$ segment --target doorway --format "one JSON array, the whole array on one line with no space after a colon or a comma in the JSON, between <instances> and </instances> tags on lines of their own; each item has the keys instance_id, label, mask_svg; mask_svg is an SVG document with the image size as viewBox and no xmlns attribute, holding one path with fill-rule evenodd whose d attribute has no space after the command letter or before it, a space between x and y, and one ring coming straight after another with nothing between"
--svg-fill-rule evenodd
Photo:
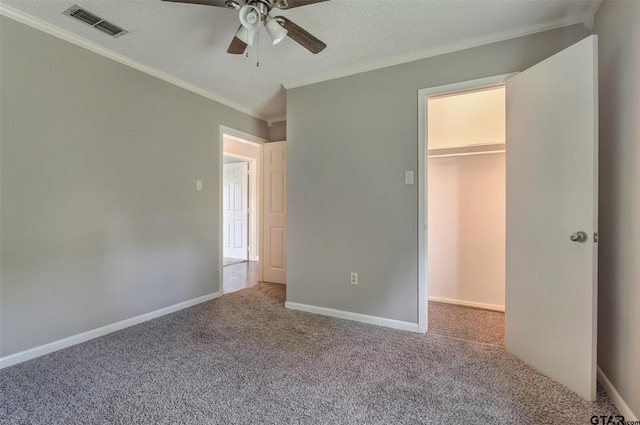
<instances>
[{"instance_id":1,"label":"doorway","mask_svg":"<svg viewBox=\"0 0 640 425\"><path fill-rule=\"evenodd\" d=\"M506 123L505 88L502 84L467 91L435 95L427 97L427 216L430 230L427 235L427 270L429 317L432 332L463 339L503 346L504 342L505 270L505 230L506 226L505 183L505 144Z\"/></svg>"},{"instance_id":2,"label":"doorway","mask_svg":"<svg viewBox=\"0 0 640 425\"><path fill-rule=\"evenodd\" d=\"M424 190L419 190L418 211L420 227L425 230L419 237L419 252L424 259L419 262L418 274L419 278L419 332L427 332L429 302L504 312L505 307L504 246L505 219L504 212L504 167L506 147L504 98L506 81L516 74L506 74L496 76L419 90L419 153L418 182L425 182ZM467 238L480 232L492 248L491 261L488 265L473 255L483 245ZM481 286L474 283L474 274L460 270L460 261L469 263L473 270L490 270L492 274ZM498 227L498 236L485 232L475 213L491 214L494 228ZM443 202L440 208L429 208L431 195ZM491 281L491 297L481 289ZM492 208L482 202L488 199L492 201ZM429 111L431 105L435 111ZM475 192L480 188L482 193Z\"/></svg>"},{"instance_id":3,"label":"doorway","mask_svg":"<svg viewBox=\"0 0 640 425\"><path fill-rule=\"evenodd\" d=\"M220 132L221 143L220 156L220 230L221 237L220 256L220 272L221 292L226 293L234 292L254 285L261 281L260 252L261 244L261 191L262 147L266 140L226 127L221 127Z\"/></svg>"},{"instance_id":4,"label":"doorway","mask_svg":"<svg viewBox=\"0 0 640 425\"><path fill-rule=\"evenodd\" d=\"M249 260L249 205L250 200L249 193L249 162L245 160L228 155L223 155L223 189L222 193L223 199L223 266L241 263Z\"/></svg>"}]
</instances>

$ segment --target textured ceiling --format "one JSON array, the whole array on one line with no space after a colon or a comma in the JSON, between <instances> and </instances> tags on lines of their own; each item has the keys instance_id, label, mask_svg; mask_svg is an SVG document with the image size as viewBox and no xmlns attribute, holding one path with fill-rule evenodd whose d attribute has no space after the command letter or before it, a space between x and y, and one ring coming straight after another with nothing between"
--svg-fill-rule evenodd
<instances>
[{"instance_id":1,"label":"textured ceiling","mask_svg":"<svg viewBox=\"0 0 640 425\"><path fill-rule=\"evenodd\" d=\"M208 6L165 2L158 0L68 0L2 0L2 4L163 72L237 104L259 116L270 119L283 117L286 111L286 94L282 84L307 79L314 76L399 57L403 55L497 34L501 34L555 22L577 22L592 11L598 0L334 0L284 11L275 10L308 30L326 43L328 48L317 55L313 55L288 38L276 46L272 46L264 28L260 31L259 54L257 44L248 49L249 57L226 54L226 50L239 24L237 11ZM114 39L61 13L75 3L131 32ZM260 67L255 66L259 55Z\"/></svg>"}]
</instances>

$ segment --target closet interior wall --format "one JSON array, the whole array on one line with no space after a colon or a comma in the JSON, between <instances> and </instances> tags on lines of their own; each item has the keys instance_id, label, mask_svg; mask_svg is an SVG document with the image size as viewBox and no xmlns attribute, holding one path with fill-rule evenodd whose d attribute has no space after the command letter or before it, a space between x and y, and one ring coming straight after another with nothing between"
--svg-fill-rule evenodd
<instances>
[{"instance_id":1,"label":"closet interior wall","mask_svg":"<svg viewBox=\"0 0 640 425\"><path fill-rule=\"evenodd\" d=\"M428 219L427 254L428 288L429 300L504 311L505 289L505 117L505 88L501 86L489 89L428 99L427 112L428 161L427 174L428 188L427 201Z\"/></svg>"}]
</instances>

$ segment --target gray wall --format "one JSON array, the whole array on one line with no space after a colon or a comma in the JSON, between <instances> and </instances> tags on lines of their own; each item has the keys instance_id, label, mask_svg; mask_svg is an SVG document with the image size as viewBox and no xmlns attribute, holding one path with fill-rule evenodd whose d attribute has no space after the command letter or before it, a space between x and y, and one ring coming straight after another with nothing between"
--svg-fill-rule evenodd
<instances>
[{"instance_id":1,"label":"gray wall","mask_svg":"<svg viewBox=\"0 0 640 425\"><path fill-rule=\"evenodd\" d=\"M596 15L595 30L599 37L600 113L600 195L599 298L598 363L636 416L640 416L640 316L640 110L640 2L604 1Z\"/></svg>"},{"instance_id":2,"label":"gray wall","mask_svg":"<svg viewBox=\"0 0 640 425\"><path fill-rule=\"evenodd\" d=\"M269 130L270 131L269 140L272 141L286 141L286 121L281 121L273 123L272 124Z\"/></svg>"},{"instance_id":3,"label":"gray wall","mask_svg":"<svg viewBox=\"0 0 640 425\"><path fill-rule=\"evenodd\" d=\"M417 323L417 234L418 185L404 186L404 170L417 170L417 90L424 88L523 70L587 36L589 32L579 25L479 47L294 89L287 91L288 218L287 301ZM359 286L349 285L350 271L359 272Z\"/></svg>"},{"instance_id":4,"label":"gray wall","mask_svg":"<svg viewBox=\"0 0 640 425\"><path fill-rule=\"evenodd\" d=\"M1 279L1 356L7 355L200 296L219 291L219 283L218 131L220 123L268 139L267 124L207 99L6 18L1 17L1 91ZM204 192L195 192L195 179L204 180Z\"/></svg>"}]
</instances>

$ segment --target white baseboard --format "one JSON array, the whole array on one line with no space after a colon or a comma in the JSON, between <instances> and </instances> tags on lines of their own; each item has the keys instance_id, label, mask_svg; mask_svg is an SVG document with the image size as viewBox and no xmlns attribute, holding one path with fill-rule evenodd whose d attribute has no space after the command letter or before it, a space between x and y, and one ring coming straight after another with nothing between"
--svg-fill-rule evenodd
<instances>
[{"instance_id":1,"label":"white baseboard","mask_svg":"<svg viewBox=\"0 0 640 425\"><path fill-rule=\"evenodd\" d=\"M626 422L632 421L633 422L638 421L638 417L633 413L622 397L602 370L599 365L597 368L597 376L598 380L601 384L611 400L619 410L622 416L624 416Z\"/></svg>"},{"instance_id":2,"label":"white baseboard","mask_svg":"<svg viewBox=\"0 0 640 425\"><path fill-rule=\"evenodd\" d=\"M69 347L107 334L151 320L155 318L181 310L213 299L220 297L223 293L217 292L166 307L147 313L75 335L30 349L0 358L0 369L14 365L43 355Z\"/></svg>"},{"instance_id":3,"label":"white baseboard","mask_svg":"<svg viewBox=\"0 0 640 425\"><path fill-rule=\"evenodd\" d=\"M356 313L309 305L290 302L285 302L285 308L295 310L318 314L337 318L350 320L381 326L407 331L415 332L419 332L418 324L414 323Z\"/></svg>"},{"instance_id":4,"label":"white baseboard","mask_svg":"<svg viewBox=\"0 0 640 425\"><path fill-rule=\"evenodd\" d=\"M433 302L451 304L482 309L500 312L505 312L505 308L503 305L499 305L480 303L450 299L434 297L428 297L428 300Z\"/></svg>"}]
</instances>

